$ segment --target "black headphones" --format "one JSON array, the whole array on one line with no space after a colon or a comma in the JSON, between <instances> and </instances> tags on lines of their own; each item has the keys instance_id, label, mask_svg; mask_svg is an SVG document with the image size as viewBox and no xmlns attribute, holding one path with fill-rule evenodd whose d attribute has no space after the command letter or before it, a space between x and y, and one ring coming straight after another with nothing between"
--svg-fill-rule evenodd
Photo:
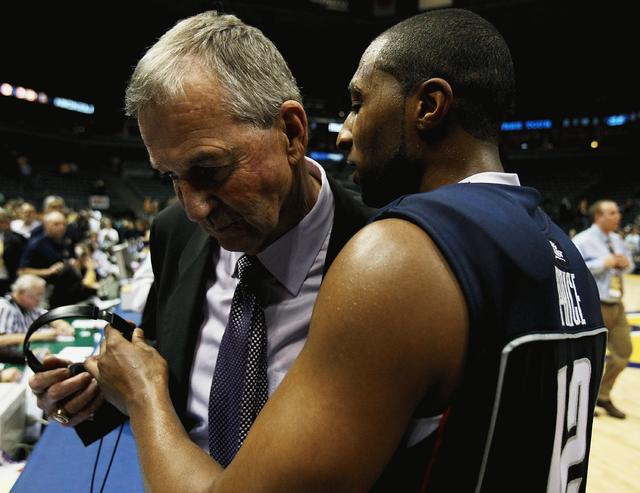
<instances>
[{"instance_id":1,"label":"black headphones","mask_svg":"<svg viewBox=\"0 0 640 493\"><path fill-rule=\"evenodd\" d=\"M55 320L74 317L98 320L99 319L107 321L111 326L118 330L130 341L134 330L135 326L116 314L105 310L100 310L97 306L91 305L70 305L54 308L50 310L32 322L25 335L23 346L23 352L27 365L35 372L40 372L45 370L43 364L39 361L30 348L30 338L39 328ZM85 371L83 363L74 363L68 367L72 372L75 375Z\"/></svg>"}]
</instances>

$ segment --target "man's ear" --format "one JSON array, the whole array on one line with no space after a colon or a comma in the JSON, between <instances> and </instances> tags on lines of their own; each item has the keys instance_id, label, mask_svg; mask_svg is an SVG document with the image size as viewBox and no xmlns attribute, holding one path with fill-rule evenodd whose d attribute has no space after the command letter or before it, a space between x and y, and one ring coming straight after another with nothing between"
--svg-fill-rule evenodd
<instances>
[{"instance_id":1,"label":"man's ear","mask_svg":"<svg viewBox=\"0 0 640 493\"><path fill-rule=\"evenodd\" d=\"M284 133L287 139L287 151L290 165L295 165L303 159L305 154L308 140L308 125L306 113L303 107L298 101L288 100L281 104L280 113Z\"/></svg>"},{"instance_id":2,"label":"man's ear","mask_svg":"<svg viewBox=\"0 0 640 493\"><path fill-rule=\"evenodd\" d=\"M433 78L421 83L416 90L413 97L416 103L414 116L416 127L419 133L427 132L441 125L446 118L453 102L453 91L449 83L445 80L441 78Z\"/></svg>"}]
</instances>

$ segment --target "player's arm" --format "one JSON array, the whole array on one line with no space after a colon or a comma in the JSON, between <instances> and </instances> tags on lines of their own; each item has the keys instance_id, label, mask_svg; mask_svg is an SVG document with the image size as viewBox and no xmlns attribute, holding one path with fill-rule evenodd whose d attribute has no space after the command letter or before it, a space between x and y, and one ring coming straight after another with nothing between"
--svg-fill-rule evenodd
<instances>
[{"instance_id":1,"label":"player's arm","mask_svg":"<svg viewBox=\"0 0 640 493\"><path fill-rule=\"evenodd\" d=\"M457 282L435 245L422 230L410 223L392 218L369 225L351 240L331 266L315 306L309 338L299 358L259 416L235 459L225 471L190 440L171 407L166 384L166 364L137 334L130 345L115 331L109 331L105 353L99 357L101 377L106 386L120 386L117 393L128 410L136 439L145 483L151 491L174 491L177 486L186 491L341 492L364 491L373 484L399 444L417 405L426 398L430 415L444 411L459 380L464 359L467 330L466 306ZM107 388L106 394L113 399L112 389ZM132 386L123 388L124 381L132 382ZM96 373L93 363L89 368Z\"/></svg>"}]
</instances>

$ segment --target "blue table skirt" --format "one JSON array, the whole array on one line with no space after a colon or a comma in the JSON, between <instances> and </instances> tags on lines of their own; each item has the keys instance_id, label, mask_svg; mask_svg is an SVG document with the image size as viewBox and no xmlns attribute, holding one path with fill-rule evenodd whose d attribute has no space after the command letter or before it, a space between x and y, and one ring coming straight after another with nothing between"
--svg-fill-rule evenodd
<instances>
[{"instance_id":1,"label":"blue table skirt","mask_svg":"<svg viewBox=\"0 0 640 493\"><path fill-rule=\"evenodd\" d=\"M59 493L90 492L91 479L97 453L99 441L85 447L73 429L63 427L52 420L42 435L28 459L25 467L10 493L32 493L36 492ZM128 421L124 425L103 492L119 493L143 493L144 489L135 442ZM111 458L120 427L104 437L94 481L94 492L100 491L109 462Z\"/></svg>"}]
</instances>

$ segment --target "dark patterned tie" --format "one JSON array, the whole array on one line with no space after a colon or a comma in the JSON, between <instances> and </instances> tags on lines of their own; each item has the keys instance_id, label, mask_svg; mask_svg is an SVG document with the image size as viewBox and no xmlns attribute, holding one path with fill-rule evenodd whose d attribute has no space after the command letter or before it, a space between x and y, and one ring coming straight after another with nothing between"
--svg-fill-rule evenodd
<instances>
[{"instance_id":1,"label":"dark patterned tie","mask_svg":"<svg viewBox=\"0 0 640 493\"><path fill-rule=\"evenodd\" d=\"M267 364L267 338L264 312L256 296L254 289L259 261L255 257L244 255L236 263L236 274L239 279L232 301L229 320L221 341L210 393L208 416L209 420L209 450L212 457L225 467L231 462L247 435L255 419L268 398Z\"/></svg>"}]
</instances>

